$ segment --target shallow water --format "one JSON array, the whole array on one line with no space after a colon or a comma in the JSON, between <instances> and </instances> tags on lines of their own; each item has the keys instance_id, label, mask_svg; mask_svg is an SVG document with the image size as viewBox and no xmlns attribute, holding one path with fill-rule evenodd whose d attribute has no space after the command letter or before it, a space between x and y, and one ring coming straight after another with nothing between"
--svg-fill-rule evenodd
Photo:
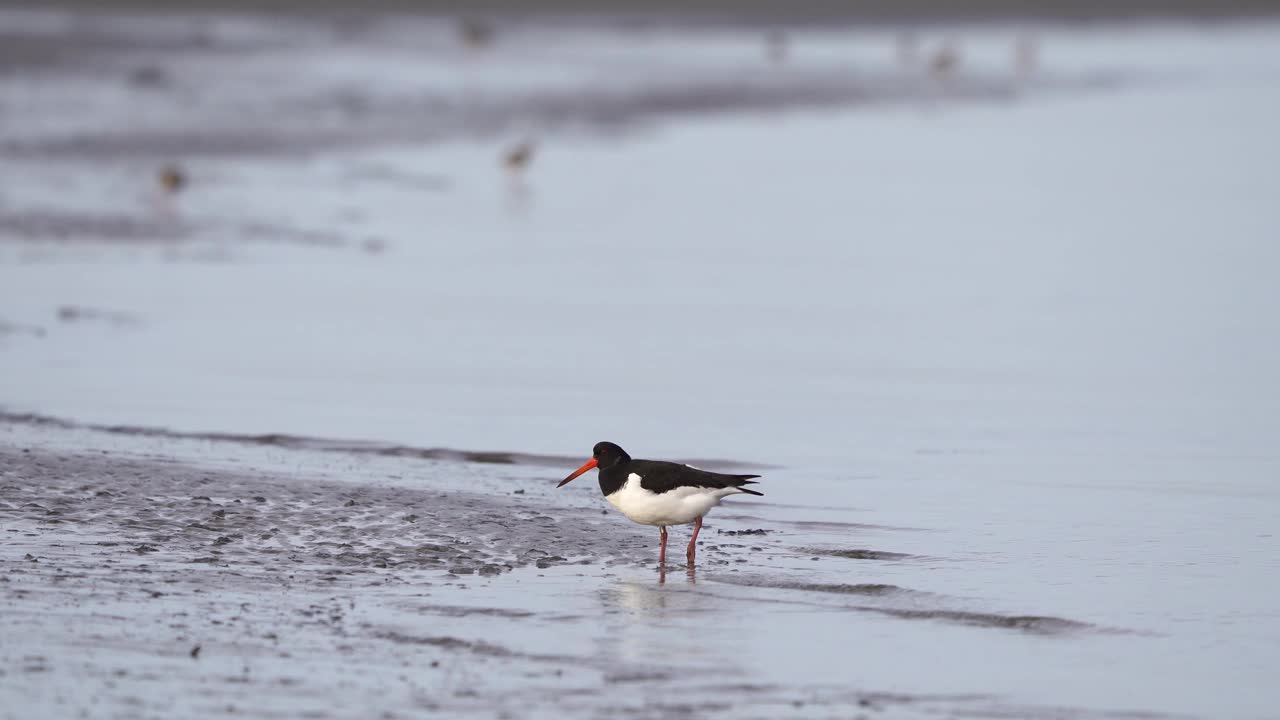
<instances>
[{"instance_id":1,"label":"shallow water","mask_svg":"<svg viewBox=\"0 0 1280 720\"><path fill-rule=\"evenodd\" d=\"M479 716L1269 717L1279 698L1270 680L1280 642L1276 605L1280 332L1276 267L1280 45L1274 25L1041 29L1041 68L1021 78L1008 67L1012 27L958 28L924 40L964 35L966 64L946 83L896 64L894 36L874 31L796 34L785 66L774 67L754 33L525 29L479 54L460 47L447 26L376 22L355 36L322 22L111 18L70 26L53 14L7 12L5 29L42 48L66 34L84 47L34 71L0 76L0 106L11 116L0 139L0 506L5 516L2 708L50 718L96 701L118 715L393 716L435 709ZM759 469L765 498L734 499L709 515L697 571L655 569L656 537L610 513L590 479L553 489L599 439L617 440L635 455ZM517 179L500 167L502 152L525 136L539 139L533 164ZM182 162L190 185L175 197L151 189L159 163Z\"/></svg>"}]
</instances>

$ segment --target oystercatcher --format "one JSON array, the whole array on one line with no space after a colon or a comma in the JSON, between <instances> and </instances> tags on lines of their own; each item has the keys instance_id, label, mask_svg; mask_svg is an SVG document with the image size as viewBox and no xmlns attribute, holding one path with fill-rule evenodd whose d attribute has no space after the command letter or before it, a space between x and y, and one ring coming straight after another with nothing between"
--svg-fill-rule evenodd
<instances>
[{"instance_id":1,"label":"oystercatcher","mask_svg":"<svg viewBox=\"0 0 1280 720\"><path fill-rule=\"evenodd\" d=\"M940 46L930 61L930 69L935 78L946 81L954 74L961 62L960 49L954 44L949 42Z\"/></svg>"},{"instance_id":2,"label":"oystercatcher","mask_svg":"<svg viewBox=\"0 0 1280 720\"><path fill-rule=\"evenodd\" d=\"M503 162L509 173L514 175L520 173L531 163L536 147L535 143L531 140L525 140L508 150L503 157Z\"/></svg>"},{"instance_id":3,"label":"oystercatcher","mask_svg":"<svg viewBox=\"0 0 1280 720\"><path fill-rule=\"evenodd\" d=\"M633 522L660 527L660 564L665 564L667 526L695 523L686 554L690 566L695 562L697 537L705 514L727 496L742 493L759 496L763 493L744 487L760 475L738 475L707 472L687 465L670 462L632 459L626 451L613 442L599 442L593 447L593 457L557 485L561 487L591 469L598 468L599 485L606 499Z\"/></svg>"},{"instance_id":4,"label":"oystercatcher","mask_svg":"<svg viewBox=\"0 0 1280 720\"><path fill-rule=\"evenodd\" d=\"M158 184L163 191L170 194L174 194L182 190L187 183L187 178L182 168L176 165L166 165L158 172Z\"/></svg>"}]
</instances>

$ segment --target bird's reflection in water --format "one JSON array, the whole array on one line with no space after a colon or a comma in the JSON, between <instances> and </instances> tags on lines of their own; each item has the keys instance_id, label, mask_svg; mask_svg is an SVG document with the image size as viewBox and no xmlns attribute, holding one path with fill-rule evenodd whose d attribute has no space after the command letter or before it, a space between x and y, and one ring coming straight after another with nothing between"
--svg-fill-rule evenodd
<instances>
[{"instance_id":1,"label":"bird's reflection in water","mask_svg":"<svg viewBox=\"0 0 1280 720\"><path fill-rule=\"evenodd\" d=\"M678 566L659 569L656 583L653 578L621 580L599 595L608 621L602 639L609 654L630 662L647 663L658 657L702 658L706 655L705 647L687 632L689 623L707 612L707 598L693 587L697 577L694 572ZM688 582L679 581L682 574Z\"/></svg>"},{"instance_id":2,"label":"bird's reflection in water","mask_svg":"<svg viewBox=\"0 0 1280 720\"><path fill-rule=\"evenodd\" d=\"M517 218L522 218L528 215L533 203L533 191L529 184L521 177L510 177L507 183L505 195L505 208L508 215Z\"/></svg>"},{"instance_id":3,"label":"bird's reflection in water","mask_svg":"<svg viewBox=\"0 0 1280 720\"><path fill-rule=\"evenodd\" d=\"M685 568L685 575L689 584L692 585L696 584L696 566L690 565ZM658 584L662 585L666 583L667 571L667 567L665 564L658 567L659 575Z\"/></svg>"},{"instance_id":4,"label":"bird's reflection in water","mask_svg":"<svg viewBox=\"0 0 1280 720\"><path fill-rule=\"evenodd\" d=\"M612 605L611 610L621 610L628 613L651 614L668 608L669 604L675 609L687 606L694 602L693 598L679 591L682 584L677 584L677 578L683 575L689 585L696 585L696 570L692 567L681 569L658 565L658 578L656 583L627 581L618 583L614 588L603 595L606 606ZM673 579L672 587L667 586L668 574ZM690 610L697 609L689 606Z\"/></svg>"}]
</instances>

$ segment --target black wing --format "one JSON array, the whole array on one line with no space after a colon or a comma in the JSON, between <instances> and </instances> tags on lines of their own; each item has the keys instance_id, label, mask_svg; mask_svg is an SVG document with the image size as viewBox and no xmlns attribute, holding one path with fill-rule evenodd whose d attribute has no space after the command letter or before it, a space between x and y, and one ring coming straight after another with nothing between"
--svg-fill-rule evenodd
<instances>
[{"instance_id":1,"label":"black wing","mask_svg":"<svg viewBox=\"0 0 1280 720\"><path fill-rule=\"evenodd\" d=\"M753 479L762 476L747 474L743 475L715 473L676 463L661 461L633 460L628 467L628 471L641 476L641 487L655 493L663 493L682 487L725 488L737 488L746 493L761 496L764 494L742 486L754 483Z\"/></svg>"}]
</instances>

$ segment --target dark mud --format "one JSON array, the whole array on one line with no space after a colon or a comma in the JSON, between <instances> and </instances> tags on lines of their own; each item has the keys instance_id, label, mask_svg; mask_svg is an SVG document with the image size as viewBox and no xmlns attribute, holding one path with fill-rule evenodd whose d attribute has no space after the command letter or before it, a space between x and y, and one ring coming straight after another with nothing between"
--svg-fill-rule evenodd
<instances>
[{"instance_id":1,"label":"dark mud","mask_svg":"<svg viewBox=\"0 0 1280 720\"><path fill-rule=\"evenodd\" d=\"M103 323L116 326L128 326L135 325L140 321L137 315L127 312L75 305L63 305L58 308L57 313L58 320L65 323Z\"/></svg>"},{"instance_id":2,"label":"dark mud","mask_svg":"<svg viewBox=\"0 0 1280 720\"><path fill-rule=\"evenodd\" d=\"M923 528L914 528L864 523L825 521L784 520L777 522L799 529L822 532L828 531L841 533L862 530L905 531L919 531Z\"/></svg>"},{"instance_id":3,"label":"dark mud","mask_svg":"<svg viewBox=\"0 0 1280 720\"><path fill-rule=\"evenodd\" d=\"M536 502L390 485L357 487L320 480L297 481L180 466L168 463L103 455L67 455L0 448L0 512L8 522L22 522L39 527L71 525L80 533L100 533L112 539L98 552L108 555L144 555L250 572L257 568L302 565L315 581L364 574L380 569L433 569L454 574L497 574L530 564L545 567L561 563L604 560L643 561L650 536L593 514L572 519L552 516ZM642 538L646 541L619 545L601 539Z\"/></svg>"},{"instance_id":4,"label":"dark mud","mask_svg":"<svg viewBox=\"0 0 1280 720\"><path fill-rule=\"evenodd\" d=\"M47 329L39 325L24 323L15 323L0 319L0 339L10 336L22 336L40 338L47 336Z\"/></svg>"},{"instance_id":5,"label":"dark mud","mask_svg":"<svg viewBox=\"0 0 1280 720\"><path fill-rule=\"evenodd\" d=\"M83 246L147 248L170 249L200 241L229 245L255 246L260 245L327 249L368 248L371 242L386 242L367 237L361 238L330 230L318 230L254 221L240 223L194 222L183 220L177 216L180 198L165 197L157 200L149 212L135 214L86 212L81 210L28 209L0 212L0 241L35 247Z\"/></svg>"},{"instance_id":6,"label":"dark mud","mask_svg":"<svg viewBox=\"0 0 1280 720\"><path fill-rule=\"evenodd\" d=\"M353 455L456 461L487 464L540 466L572 469L583 462L583 457L540 454L505 451L478 451L447 448L426 448L365 441L327 439L276 433L265 434L213 433L185 432L151 427L84 423L31 413L16 413L0 410L0 423L14 423L62 429L82 429L122 436L179 439L193 439ZM720 470L743 469L767 469L773 466L718 459L702 459L694 458L680 461L701 467Z\"/></svg>"},{"instance_id":7,"label":"dark mud","mask_svg":"<svg viewBox=\"0 0 1280 720\"><path fill-rule=\"evenodd\" d=\"M99 242L131 244L167 244L189 239L192 234L191 228L171 220L121 214L94 213L32 209L20 211L0 211L0 239L6 238L28 242L58 243L79 242Z\"/></svg>"},{"instance_id":8,"label":"dark mud","mask_svg":"<svg viewBox=\"0 0 1280 720\"><path fill-rule=\"evenodd\" d=\"M928 595L928 594L889 584L868 583L854 584L833 584L775 581L767 584L763 583L751 583L755 585L774 588L836 594L876 597L918 595Z\"/></svg>"},{"instance_id":9,"label":"dark mud","mask_svg":"<svg viewBox=\"0 0 1280 720\"><path fill-rule=\"evenodd\" d=\"M933 620L978 627L1014 630L1036 634L1051 635L1086 631L1101 632L1123 632L1118 630L1102 628L1092 624L1056 617L1019 615L1006 615L990 613L944 610L919 610L895 608L862 607L858 610L878 613L897 618L909 620Z\"/></svg>"},{"instance_id":10,"label":"dark mud","mask_svg":"<svg viewBox=\"0 0 1280 720\"><path fill-rule=\"evenodd\" d=\"M916 556L900 553L867 549L851 549L811 547L799 548L798 552L806 554L860 560L887 561L898 561L915 559Z\"/></svg>"},{"instance_id":11,"label":"dark mud","mask_svg":"<svg viewBox=\"0 0 1280 720\"><path fill-rule=\"evenodd\" d=\"M816 593L823 595L868 598L890 601L882 605L840 605L842 610L878 614L903 620L918 620L942 622L973 627L1010 630L1042 635L1054 635L1084 632L1126 632L1118 629L1104 628L1088 623L1057 617L978 612L946 607L957 603L958 599L890 584L876 583L814 583L768 576L744 575L740 576L718 576L717 582L743 586Z\"/></svg>"}]
</instances>

